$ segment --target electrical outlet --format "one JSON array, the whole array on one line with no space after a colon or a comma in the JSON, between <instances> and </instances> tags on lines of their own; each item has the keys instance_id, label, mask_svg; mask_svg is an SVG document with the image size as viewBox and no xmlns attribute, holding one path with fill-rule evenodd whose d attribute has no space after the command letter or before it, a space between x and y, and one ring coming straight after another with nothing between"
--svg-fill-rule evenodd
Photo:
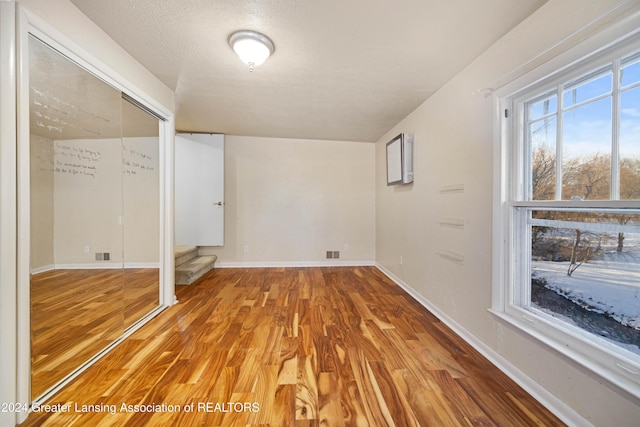
<instances>
[{"instance_id":1,"label":"electrical outlet","mask_svg":"<svg viewBox=\"0 0 640 427\"><path fill-rule=\"evenodd\" d=\"M84 252L85 254L89 254L90 252L90 247L89 245L85 245L84 248Z\"/></svg>"},{"instance_id":2,"label":"electrical outlet","mask_svg":"<svg viewBox=\"0 0 640 427\"><path fill-rule=\"evenodd\" d=\"M249 253L249 245L244 245L243 248L243 252L245 253Z\"/></svg>"},{"instance_id":3,"label":"electrical outlet","mask_svg":"<svg viewBox=\"0 0 640 427\"><path fill-rule=\"evenodd\" d=\"M347 243L345 243L344 246L344 250L345 252L350 250L350 245Z\"/></svg>"}]
</instances>

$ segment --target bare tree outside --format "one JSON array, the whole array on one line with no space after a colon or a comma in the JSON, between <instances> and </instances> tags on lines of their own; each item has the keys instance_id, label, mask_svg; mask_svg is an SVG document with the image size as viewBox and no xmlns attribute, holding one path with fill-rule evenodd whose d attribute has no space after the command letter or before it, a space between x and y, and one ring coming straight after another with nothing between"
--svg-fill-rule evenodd
<instances>
[{"instance_id":1,"label":"bare tree outside","mask_svg":"<svg viewBox=\"0 0 640 427\"><path fill-rule=\"evenodd\" d=\"M545 144L540 146L532 154L532 196L533 200L553 200L555 196L556 166L556 158L555 151Z\"/></svg>"},{"instance_id":2,"label":"bare tree outside","mask_svg":"<svg viewBox=\"0 0 640 427\"><path fill-rule=\"evenodd\" d=\"M611 174L611 157L607 154L596 153L586 157L575 157L564 160L563 165L562 188L563 200L608 200L610 196ZM567 242L560 244L557 239L550 241L544 238L547 227L534 227L532 235L533 253L547 253L545 258L568 261L567 275L571 276L575 270L598 254L602 247L602 239L591 235L585 235L583 231L577 229L570 245L570 251L566 248ZM556 153L547 144L539 144L531 154L532 200L552 200L555 194L556 178ZM640 199L640 159L625 158L620 161L620 199ZM572 221L586 221L580 213L546 211L544 219L550 219ZM620 232L614 237L617 239L616 252L624 252L624 233ZM615 215L615 220L622 225L627 224L632 217L628 215Z\"/></svg>"}]
</instances>

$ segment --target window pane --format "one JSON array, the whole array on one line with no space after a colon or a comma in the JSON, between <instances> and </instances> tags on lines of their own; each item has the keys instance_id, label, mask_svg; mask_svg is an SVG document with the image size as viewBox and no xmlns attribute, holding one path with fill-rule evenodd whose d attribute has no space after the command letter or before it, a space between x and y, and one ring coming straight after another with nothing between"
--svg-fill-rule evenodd
<instances>
[{"instance_id":1,"label":"window pane","mask_svg":"<svg viewBox=\"0 0 640 427\"><path fill-rule=\"evenodd\" d=\"M535 224L536 219L567 221L555 226L551 224L531 226L531 306L565 322L606 339L640 355L640 233L637 228L640 223L640 214L562 212L538 211L533 214ZM586 221L582 227L569 225L580 221Z\"/></svg>"},{"instance_id":2,"label":"window pane","mask_svg":"<svg viewBox=\"0 0 640 427\"><path fill-rule=\"evenodd\" d=\"M563 156L562 161L563 179L563 199L607 200L610 196L610 166L612 117L611 112L611 96L567 111L563 115Z\"/></svg>"},{"instance_id":3,"label":"window pane","mask_svg":"<svg viewBox=\"0 0 640 427\"><path fill-rule=\"evenodd\" d=\"M529 125L529 137L531 148L531 169L530 173L531 191L531 200L553 200L555 196L556 166L556 133L557 121L555 116L534 122Z\"/></svg>"},{"instance_id":4,"label":"window pane","mask_svg":"<svg viewBox=\"0 0 640 427\"><path fill-rule=\"evenodd\" d=\"M548 115L556 113L557 109L557 97L554 95L550 97L539 101L528 104L529 109L528 113L528 117L529 121L533 121Z\"/></svg>"},{"instance_id":5,"label":"window pane","mask_svg":"<svg viewBox=\"0 0 640 427\"><path fill-rule=\"evenodd\" d=\"M640 62L636 62L636 63L628 65L621 69L621 87L625 88L624 87L635 83L640 82Z\"/></svg>"},{"instance_id":6,"label":"window pane","mask_svg":"<svg viewBox=\"0 0 640 427\"><path fill-rule=\"evenodd\" d=\"M611 92L612 90L612 73L607 74L602 76L588 81L568 89L564 93L564 107L567 108L579 103L586 101Z\"/></svg>"},{"instance_id":7,"label":"window pane","mask_svg":"<svg viewBox=\"0 0 640 427\"><path fill-rule=\"evenodd\" d=\"M636 88L622 92L620 98L620 198L624 200L633 199L640 199L640 86ZM640 78L640 74L636 77Z\"/></svg>"}]
</instances>

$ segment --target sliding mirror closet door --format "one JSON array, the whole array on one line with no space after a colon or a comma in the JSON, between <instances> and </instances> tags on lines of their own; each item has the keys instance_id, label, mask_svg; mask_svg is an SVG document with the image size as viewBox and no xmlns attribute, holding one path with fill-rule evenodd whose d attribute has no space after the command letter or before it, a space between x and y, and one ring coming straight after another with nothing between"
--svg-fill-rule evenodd
<instances>
[{"instance_id":1,"label":"sliding mirror closet door","mask_svg":"<svg viewBox=\"0 0 640 427\"><path fill-rule=\"evenodd\" d=\"M29 50L31 193L31 316L32 398L39 396L122 335L124 328L123 302L122 231L118 219L122 217L121 110L121 93L34 37L29 38Z\"/></svg>"},{"instance_id":2,"label":"sliding mirror closet door","mask_svg":"<svg viewBox=\"0 0 640 427\"><path fill-rule=\"evenodd\" d=\"M159 306L160 248L160 220L159 129L160 121L127 97L122 97L122 108L123 136L122 140L123 168L123 180L124 280L124 314L125 328L131 326Z\"/></svg>"},{"instance_id":3,"label":"sliding mirror closet door","mask_svg":"<svg viewBox=\"0 0 640 427\"><path fill-rule=\"evenodd\" d=\"M124 99L121 92L36 38L29 36L30 139L31 293L31 396L35 400L123 336L125 330L159 306L159 162L159 120Z\"/></svg>"}]
</instances>

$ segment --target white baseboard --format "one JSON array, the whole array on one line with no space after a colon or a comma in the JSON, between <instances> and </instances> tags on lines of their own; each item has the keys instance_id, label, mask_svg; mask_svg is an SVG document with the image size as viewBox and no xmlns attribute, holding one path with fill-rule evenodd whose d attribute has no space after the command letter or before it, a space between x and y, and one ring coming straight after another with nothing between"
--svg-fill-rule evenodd
<instances>
[{"instance_id":1,"label":"white baseboard","mask_svg":"<svg viewBox=\"0 0 640 427\"><path fill-rule=\"evenodd\" d=\"M32 268L30 271L31 274L37 274L42 273L53 270L56 268L54 264L49 264L51 265L48 265Z\"/></svg>"},{"instance_id":2,"label":"white baseboard","mask_svg":"<svg viewBox=\"0 0 640 427\"><path fill-rule=\"evenodd\" d=\"M407 284L381 265L376 263L376 267L440 320L493 364L538 401L569 426L593 426L590 422L546 389L525 374L501 355L476 337L438 308L432 304Z\"/></svg>"},{"instance_id":3,"label":"white baseboard","mask_svg":"<svg viewBox=\"0 0 640 427\"><path fill-rule=\"evenodd\" d=\"M298 267L345 267L368 266L374 266L377 264L373 261L337 261L333 260L331 261L312 261L290 262L224 262L216 261L215 266L217 268L275 268Z\"/></svg>"},{"instance_id":4,"label":"white baseboard","mask_svg":"<svg viewBox=\"0 0 640 427\"><path fill-rule=\"evenodd\" d=\"M86 270L93 269L118 269L123 267L122 263L112 262L102 262L98 263L77 263L59 264L55 264L55 269L88 269Z\"/></svg>"},{"instance_id":5,"label":"white baseboard","mask_svg":"<svg viewBox=\"0 0 640 427\"><path fill-rule=\"evenodd\" d=\"M144 268L153 269L159 269L160 267L160 263L158 262L136 262L132 263L126 263L124 264L124 268L135 268L146 269Z\"/></svg>"},{"instance_id":6,"label":"white baseboard","mask_svg":"<svg viewBox=\"0 0 640 427\"><path fill-rule=\"evenodd\" d=\"M30 274L37 274L53 270L66 269L72 269L76 270L85 269L109 269L132 268L160 268L160 264L157 262L149 262L127 263L124 264L115 262L101 262L97 263L79 263L59 264L55 264L38 267L31 269Z\"/></svg>"}]
</instances>

